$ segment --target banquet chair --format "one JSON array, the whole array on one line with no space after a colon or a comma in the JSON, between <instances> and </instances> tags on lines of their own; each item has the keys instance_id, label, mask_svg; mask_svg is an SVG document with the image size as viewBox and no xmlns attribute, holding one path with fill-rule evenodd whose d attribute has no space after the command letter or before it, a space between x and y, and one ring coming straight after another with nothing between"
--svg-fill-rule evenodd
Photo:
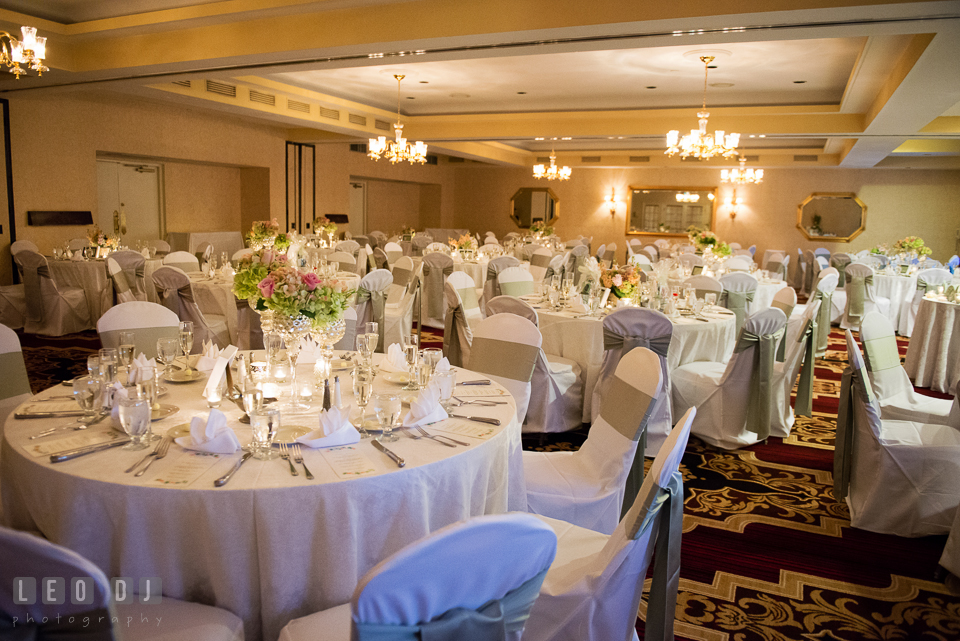
<instances>
[{"instance_id":1,"label":"banquet chair","mask_svg":"<svg viewBox=\"0 0 960 641\"><path fill-rule=\"evenodd\" d=\"M539 327L539 320L537 312L531 305L522 299L507 295L501 295L490 300L487 305L486 313L487 317L497 314L508 313L520 316L528 320L535 325Z\"/></svg>"},{"instance_id":2,"label":"banquet chair","mask_svg":"<svg viewBox=\"0 0 960 641\"><path fill-rule=\"evenodd\" d=\"M72 238L68 243L68 247L71 252L75 252L83 249L90 246L90 240L86 238Z\"/></svg>"},{"instance_id":3,"label":"banquet chair","mask_svg":"<svg viewBox=\"0 0 960 641\"><path fill-rule=\"evenodd\" d=\"M874 274L873 269L866 265L854 263L847 266L846 270L845 303L844 314L840 322L841 329L851 329L858 330L864 314L873 311L878 311L885 316L889 314L890 304L890 299L877 295L874 290L873 279Z\"/></svg>"},{"instance_id":4,"label":"banquet chair","mask_svg":"<svg viewBox=\"0 0 960 641\"><path fill-rule=\"evenodd\" d=\"M863 345L866 367L869 374L872 389L881 413L881 418L885 420L899 420L948 425L960 430L960 422L952 422L953 401L934 398L917 393L902 365L893 328L888 318L876 312L871 312L864 315L860 329L860 339Z\"/></svg>"},{"instance_id":5,"label":"banquet chair","mask_svg":"<svg viewBox=\"0 0 960 641\"><path fill-rule=\"evenodd\" d=\"M534 278L530 272L520 266L507 268L498 274L497 281L500 291L502 295L518 297L532 295L534 288Z\"/></svg>"},{"instance_id":6,"label":"banquet chair","mask_svg":"<svg viewBox=\"0 0 960 641\"><path fill-rule=\"evenodd\" d=\"M828 263L831 256L831 252L825 248L821 247L814 250L813 253L815 257L822 257L828 260Z\"/></svg>"},{"instance_id":7,"label":"banquet chair","mask_svg":"<svg viewBox=\"0 0 960 641\"><path fill-rule=\"evenodd\" d=\"M144 277L145 267L145 258L138 252L130 250L122 250L110 254L106 260L107 268L113 282L118 302L122 303L137 300L147 300Z\"/></svg>"},{"instance_id":8,"label":"banquet chair","mask_svg":"<svg viewBox=\"0 0 960 641\"><path fill-rule=\"evenodd\" d=\"M417 287L421 277L422 262L415 266L413 259L409 257L402 257L392 269L393 281L389 289L384 314L385 329L384 334L385 345L396 343L404 344L404 338L412 333L413 314L419 291Z\"/></svg>"},{"instance_id":9,"label":"banquet chair","mask_svg":"<svg viewBox=\"0 0 960 641\"><path fill-rule=\"evenodd\" d=\"M679 246L678 252L680 255L685 254L695 254L697 249L695 245L689 244L684 244Z\"/></svg>"},{"instance_id":10,"label":"banquet chair","mask_svg":"<svg viewBox=\"0 0 960 641\"><path fill-rule=\"evenodd\" d=\"M601 244L598 248L594 256L599 263L603 266L603 260L606 249L606 244Z\"/></svg>"},{"instance_id":11,"label":"banquet chair","mask_svg":"<svg viewBox=\"0 0 960 641\"><path fill-rule=\"evenodd\" d=\"M564 254L558 254L552 257L543 276L542 283L549 283L554 275L560 275L561 277L565 277L565 269L569 262L570 254L569 251Z\"/></svg>"},{"instance_id":12,"label":"banquet chair","mask_svg":"<svg viewBox=\"0 0 960 641\"><path fill-rule=\"evenodd\" d=\"M761 268L765 271L778 275L785 281L789 266L789 256L783 251L778 250L766 254L766 259Z\"/></svg>"},{"instance_id":13,"label":"banquet chair","mask_svg":"<svg viewBox=\"0 0 960 641\"><path fill-rule=\"evenodd\" d=\"M147 245L155 250L155 256L161 257L167 254L171 251L171 246L165 241L160 239L146 240Z\"/></svg>"},{"instance_id":14,"label":"banquet chair","mask_svg":"<svg viewBox=\"0 0 960 641\"><path fill-rule=\"evenodd\" d=\"M941 285L946 289L952 282L953 276L947 269L933 268L917 272L917 288L915 294L911 297L905 297L900 311L898 333L906 338L911 336L916 317L921 301L927 292L937 292L937 287Z\"/></svg>"},{"instance_id":15,"label":"banquet chair","mask_svg":"<svg viewBox=\"0 0 960 641\"><path fill-rule=\"evenodd\" d=\"M699 410L691 431L707 443L722 449L736 449L765 440L769 436L775 395L773 379L776 346L785 330L786 318L781 310L772 308L754 314L747 319L739 336L732 356L727 363L695 362L680 366L672 372L672 392L673 408L676 413L681 413L694 406Z\"/></svg>"},{"instance_id":16,"label":"banquet chair","mask_svg":"<svg viewBox=\"0 0 960 641\"><path fill-rule=\"evenodd\" d=\"M815 256L815 261L821 270L825 269L830 267L828 257L822 256Z\"/></svg>"},{"instance_id":17,"label":"banquet chair","mask_svg":"<svg viewBox=\"0 0 960 641\"><path fill-rule=\"evenodd\" d=\"M698 299L703 300L706 294L711 293L715 293L719 302L724 288L718 279L712 277L701 275L688 277L683 283L683 287L691 287L695 289L695 294Z\"/></svg>"},{"instance_id":18,"label":"banquet chair","mask_svg":"<svg viewBox=\"0 0 960 641\"><path fill-rule=\"evenodd\" d=\"M0 324L11 329L19 329L24 328L27 311L27 303L25 293L25 285L21 282L20 284L0 286ZM18 271L21 272L21 280L23 280L22 271L22 266L15 260Z\"/></svg>"},{"instance_id":19,"label":"banquet chair","mask_svg":"<svg viewBox=\"0 0 960 641\"><path fill-rule=\"evenodd\" d=\"M833 297L842 292L836 292L839 277L834 267L819 273L815 290L806 304L795 306L795 313L803 313L807 304L818 299L821 303L817 318L816 351L816 357L823 357L829 344L830 325L832 321L833 311Z\"/></svg>"},{"instance_id":20,"label":"banquet chair","mask_svg":"<svg viewBox=\"0 0 960 641\"><path fill-rule=\"evenodd\" d=\"M733 250L735 250L742 249L742 245L740 243L734 242L730 242L732 243L728 243L729 247Z\"/></svg>"},{"instance_id":21,"label":"banquet chair","mask_svg":"<svg viewBox=\"0 0 960 641\"><path fill-rule=\"evenodd\" d=\"M545 575L556 554L557 537L549 525L529 514L513 513L478 516L443 527L424 538L408 545L370 569L360 580L350 602L290 621L281 631L279 641L348 641L352 639L409 640L430 639L438 641L501 639L505 641L519 641Z\"/></svg>"},{"instance_id":22,"label":"banquet chair","mask_svg":"<svg viewBox=\"0 0 960 641\"><path fill-rule=\"evenodd\" d=\"M355 307L350 307L344 311L343 318L345 325L345 332L341 340L334 344L334 350L356 351L357 319L357 311Z\"/></svg>"},{"instance_id":23,"label":"banquet chair","mask_svg":"<svg viewBox=\"0 0 960 641\"><path fill-rule=\"evenodd\" d=\"M212 244L206 241L203 241L197 245L196 250L194 253L197 259L199 264L202 268L204 264L208 263L214 255L214 248Z\"/></svg>"},{"instance_id":24,"label":"banquet chair","mask_svg":"<svg viewBox=\"0 0 960 641\"><path fill-rule=\"evenodd\" d=\"M838 283L838 287L844 288L846 283L845 277L846 277L845 271L847 266L848 265L855 261L850 254L839 252L834 254L830 258L830 266L836 268L840 275L840 279Z\"/></svg>"},{"instance_id":25,"label":"banquet chair","mask_svg":"<svg viewBox=\"0 0 960 641\"><path fill-rule=\"evenodd\" d=\"M501 295L499 284L499 273L511 267L520 267L520 260L513 256L502 256L490 260L487 264L487 269L480 304L483 309L487 301L496 296Z\"/></svg>"},{"instance_id":26,"label":"banquet chair","mask_svg":"<svg viewBox=\"0 0 960 641\"><path fill-rule=\"evenodd\" d=\"M368 236L371 240L376 239L376 246L383 249L388 240L386 234L381 231L377 230L369 233Z\"/></svg>"},{"instance_id":27,"label":"banquet chair","mask_svg":"<svg viewBox=\"0 0 960 641\"><path fill-rule=\"evenodd\" d=\"M165 265L157 269L152 275L153 282L162 305L175 313L181 321L190 321L194 323L194 341L191 353L196 353L202 348L204 341L211 341L221 349L231 344L225 316L218 314L207 314L202 312L197 303L192 284L186 273L175 267Z\"/></svg>"},{"instance_id":28,"label":"banquet chair","mask_svg":"<svg viewBox=\"0 0 960 641\"><path fill-rule=\"evenodd\" d=\"M21 251L28 250L39 253L39 247L31 241L27 240L16 240L10 246L10 252L12 256L14 256Z\"/></svg>"},{"instance_id":29,"label":"banquet chair","mask_svg":"<svg viewBox=\"0 0 960 641\"><path fill-rule=\"evenodd\" d=\"M901 420L888 420L881 417L882 410L874 394L863 358L850 330L846 331L849 364L842 375L834 460L834 494L837 500L847 500L852 526L874 532L910 537L949 533L960 499L960 431L948 426Z\"/></svg>"},{"instance_id":30,"label":"banquet chair","mask_svg":"<svg viewBox=\"0 0 960 641\"><path fill-rule=\"evenodd\" d=\"M642 346L624 355L605 384L610 388L582 446L576 452L523 452L523 459L528 511L606 534L612 534L626 508L632 503L643 481L644 457L640 451L650 418L659 399L663 397L662 375L656 354Z\"/></svg>"},{"instance_id":31,"label":"banquet chair","mask_svg":"<svg viewBox=\"0 0 960 641\"><path fill-rule=\"evenodd\" d=\"M103 347L119 348L121 331L133 331L135 335L136 354L142 353L149 359L156 358L156 341L161 338L178 338L180 320L176 313L160 304L144 301L133 301L119 304L108 309L97 322L97 331ZM242 301L246 307L246 301Z\"/></svg>"},{"instance_id":32,"label":"banquet chair","mask_svg":"<svg viewBox=\"0 0 960 641\"><path fill-rule=\"evenodd\" d=\"M391 269L392 267L386 253L378 247L373 249L374 269Z\"/></svg>"},{"instance_id":33,"label":"banquet chair","mask_svg":"<svg viewBox=\"0 0 960 641\"><path fill-rule=\"evenodd\" d=\"M47 259L40 254L29 250L19 251L15 258L16 263L21 266L24 280L23 290L25 299L24 328L25 333L52 336L60 336L85 330L91 327L92 322L83 288L67 287L59 287L51 277Z\"/></svg>"},{"instance_id":34,"label":"banquet chair","mask_svg":"<svg viewBox=\"0 0 960 641\"><path fill-rule=\"evenodd\" d=\"M326 257L329 262L338 264L338 271L357 273L356 259L352 254L338 250L327 255Z\"/></svg>"},{"instance_id":35,"label":"banquet chair","mask_svg":"<svg viewBox=\"0 0 960 641\"><path fill-rule=\"evenodd\" d=\"M653 240L653 244L660 250L661 250L670 246L670 241L661 238L654 241Z\"/></svg>"},{"instance_id":36,"label":"banquet chair","mask_svg":"<svg viewBox=\"0 0 960 641\"><path fill-rule=\"evenodd\" d=\"M642 247L640 251L645 254L649 257L652 263L655 263L659 261L659 250L655 245L649 244Z\"/></svg>"},{"instance_id":37,"label":"banquet chair","mask_svg":"<svg viewBox=\"0 0 960 641\"><path fill-rule=\"evenodd\" d=\"M55 544L31 533L0 527L0 620L19 621L11 639L82 639L90 641L169 641L175 639L188 639L198 641L242 641L244 637L243 620L225 609L179 600L163 594L158 604L142 605L137 598L130 604L114 604L111 595L111 586L104 572L92 562L72 550ZM30 577L36 580L36 590L42 590L41 579L45 577L62 577L66 579L65 587L73 592L73 578L83 578L89 604L74 604L70 598L64 598L64 604L44 604L42 598L36 598L34 605L15 604L13 591L17 577Z\"/></svg>"},{"instance_id":38,"label":"banquet chair","mask_svg":"<svg viewBox=\"0 0 960 641\"><path fill-rule=\"evenodd\" d=\"M0 381L0 440L3 435L3 426L8 415L20 404L32 396L30 384L23 357L21 344L16 332L7 327L0 325L0 369L3 373L3 377Z\"/></svg>"},{"instance_id":39,"label":"banquet chair","mask_svg":"<svg viewBox=\"0 0 960 641\"><path fill-rule=\"evenodd\" d=\"M706 264L702 257L695 254L683 254L679 257L679 261L683 267L691 269L696 266L702 267Z\"/></svg>"},{"instance_id":40,"label":"banquet chair","mask_svg":"<svg viewBox=\"0 0 960 641\"><path fill-rule=\"evenodd\" d=\"M797 294L792 288L784 287L776 292L771 303L771 307L777 308L783 311L788 321L789 321L794 310L797 304Z\"/></svg>"},{"instance_id":41,"label":"banquet chair","mask_svg":"<svg viewBox=\"0 0 960 641\"><path fill-rule=\"evenodd\" d=\"M670 378L667 362L667 356L672 337L673 324L664 314L651 309L627 307L612 312L603 319L604 355L595 386L592 392L591 419L595 421L604 406L605 399L616 392L611 386L618 371L619 362L636 347L646 347L659 357L663 394L652 403L650 419L642 439L643 447L640 451L639 463L642 467L642 456L655 456L673 425L670 402Z\"/></svg>"},{"instance_id":42,"label":"banquet chair","mask_svg":"<svg viewBox=\"0 0 960 641\"><path fill-rule=\"evenodd\" d=\"M692 407L674 429L655 460L632 506L610 536L547 517L538 517L553 528L558 538L557 556L548 572L524 632L524 641L637 640L635 625L649 567L653 556L652 582L645 615L645 639L652 641L672 640L678 592L681 534L683 523L683 477L678 468L686 447L696 410Z\"/></svg>"},{"instance_id":43,"label":"banquet chair","mask_svg":"<svg viewBox=\"0 0 960 641\"><path fill-rule=\"evenodd\" d=\"M733 312L736 317L736 333L739 334L755 296L758 285L757 278L747 273L735 272L722 275L719 280L724 290L718 302L722 306Z\"/></svg>"},{"instance_id":44,"label":"banquet chair","mask_svg":"<svg viewBox=\"0 0 960 641\"><path fill-rule=\"evenodd\" d=\"M820 265L815 256L812 250L805 250L803 253L805 267L806 265L805 274L804 287L800 293L802 294L809 294L815 291L815 284L817 281L817 277L820 270Z\"/></svg>"},{"instance_id":45,"label":"banquet chair","mask_svg":"<svg viewBox=\"0 0 960 641\"><path fill-rule=\"evenodd\" d=\"M530 259L529 271L533 278L534 282L538 283L542 282L546 273L547 269L550 265L553 258L553 252L545 248L538 248L532 255Z\"/></svg>"},{"instance_id":46,"label":"banquet chair","mask_svg":"<svg viewBox=\"0 0 960 641\"><path fill-rule=\"evenodd\" d=\"M790 271L788 284L799 293L810 293L803 291L807 267L802 250L797 248L797 259L792 270Z\"/></svg>"},{"instance_id":47,"label":"banquet chair","mask_svg":"<svg viewBox=\"0 0 960 641\"><path fill-rule=\"evenodd\" d=\"M413 259L409 257L402 257L393 266L390 270L393 276L393 281L389 289L386 306L395 308L400 305L401 300L410 289L415 287L415 279L417 272Z\"/></svg>"},{"instance_id":48,"label":"banquet chair","mask_svg":"<svg viewBox=\"0 0 960 641\"><path fill-rule=\"evenodd\" d=\"M451 249L450 245L439 242L431 242L424 248L423 253L424 255L437 252L444 253L449 253Z\"/></svg>"},{"instance_id":49,"label":"banquet chair","mask_svg":"<svg viewBox=\"0 0 960 641\"><path fill-rule=\"evenodd\" d=\"M335 251L340 252L345 252L349 254L354 255L360 247L360 245L357 241L350 239L352 240L343 240L338 242L334 247Z\"/></svg>"},{"instance_id":50,"label":"banquet chair","mask_svg":"<svg viewBox=\"0 0 960 641\"><path fill-rule=\"evenodd\" d=\"M231 257L231 262L235 268L238 265L240 261L247 257L252 256L255 252L255 250L251 248L244 248L235 252Z\"/></svg>"},{"instance_id":51,"label":"banquet chair","mask_svg":"<svg viewBox=\"0 0 960 641\"><path fill-rule=\"evenodd\" d=\"M453 259L447 254L434 253L424 256L422 262L423 284L423 306L427 309L422 320L424 325L441 329L444 325L444 311L446 307L443 294L445 281L453 273L454 265Z\"/></svg>"},{"instance_id":52,"label":"banquet chair","mask_svg":"<svg viewBox=\"0 0 960 641\"><path fill-rule=\"evenodd\" d=\"M402 246L395 242L387 242L383 248L386 254L388 262L391 265L404 255Z\"/></svg>"},{"instance_id":53,"label":"banquet chair","mask_svg":"<svg viewBox=\"0 0 960 641\"><path fill-rule=\"evenodd\" d=\"M446 306L444 320L443 352L452 366L462 367L470 358L470 352L476 326L484 318L480 308L473 279L464 272L452 272L444 284L444 298Z\"/></svg>"},{"instance_id":54,"label":"banquet chair","mask_svg":"<svg viewBox=\"0 0 960 641\"><path fill-rule=\"evenodd\" d=\"M749 272L752 260L747 259L745 256L734 256L728 259L723 265L724 268L728 273L733 272Z\"/></svg>"},{"instance_id":55,"label":"banquet chair","mask_svg":"<svg viewBox=\"0 0 960 641\"><path fill-rule=\"evenodd\" d=\"M424 251L426 247L433 243L433 239L429 236L421 235L419 234L411 240L413 256L423 256L425 252Z\"/></svg>"},{"instance_id":56,"label":"banquet chair","mask_svg":"<svg viewBox=\"0 0 960 641\"><path fill-rule=\"evenodd\" d=\"M800 319L800 327L795 336L788 332L780 342L782 352L778 352L777 360L774 365L772 385L774 395L770 429L770 435L787 439L794 424L796 415L812 416L812 398L815 364L816 319L821 304L819 300L813 300L805 309ZM796 382L797 386L795 409L791 407L790 399ZM784 291L794 292L787 287ZM798 374L801 380L797 384Z\"/></svg>"},{"instance_id":57,"label":"banquet chair","mask_svg":"<svg viewBox=\"0 0 960 641\"><path fill-rule=\"evenodd\" d=\"M876 270L885 268L890 262L888 258L884 255L878 254L873 254L868 252L867 254L857 259L856 262L868 265Z\"/></svg>"},{"instance_id":58,"label":"banquet chair","mask_svg":"<svg viewBox=\"0 0 960 641\"><path fill-rule=\"evenodd\" d=\"M602 262L605 267L609 268L618 262L617 257L617 250L618 248L616 243L609 243L604 249Z\"/></svg>"},{"instance_id":59,"label":"banquet chair","mask_svg":"<svg viewBox=\"0 0 960 641\"><path fill-rule=\"evenodd\" d=\"M652 271L652 262L648 256L644 253L635 253L630 258L630 263L638 267L643 271Z\"/></svg>"},{"instance_id":60,"label":"banquet chair","mask_svg":"<svg viewBox=\"0 0 960 641\"><path fill-rule=\"evenodd\" d=\"M750 251L745 249L739 250L733 250L732 256L736 258L738 257L742 258L746 260L748 265L753 259L753 255Z\"/></svg>"},{"instance_id":61,"label":"banquet chair","mask_svg":"<svg viewBox=\"0 0 960 641\"><path fill-rule=\"evenodd\" d=\"M200 272L200 264L196 256L185 251L176 251L168 253L163 259L161 263L165 266L177 268L185 272Z\"/></svg>"},{"instance_id":62,"label":"banquet chair","mask_svg":"<svg viewBox=\"0 0 960 641\"><path fill-rule=\"evenodd\" d=\"M566 267L566 273L572 273L574 276L574 282L579 287L584 276L580 268L586 264L589 256L587 246L581 245L573 248L570 252Z\"/></svg>"},{"instance_id":63,"label":"banquet chair","mask_svg":"<svg viewBox=\"0 0 960 641\"><path fill-rule=\"evenodd\" d=\"M531 261L534 253L542 248L541 245L538 244L532 243L525 244L519 248L519 254L517 257L520 261L528 263Z\"/></svg>"},{"instance_id":64,"label":"banquet chair","mask_svg":"<svg viewBox=\"0 0 960 641\"><path fill-rule=\"evenodd\" d=\"M754 244L748 248L748 252L749 251L751 256L754 256L758 247Z\"/></svg>"},{"instance_id":65,"label":"banquet chair","mask_svg":"<svg viewBox=\"0 0 960 641\"><path fill-rule=\"evenodd\" d=\"M393 274L387 270L374 270L362 278L357 288L356 301L357 325L362 327L369 322L377 322L379 337L376 352L383 353L386 346L385 339L386 326L385 319L386 302L389 290L393 282Z\"/></svg>"}]
</instances>

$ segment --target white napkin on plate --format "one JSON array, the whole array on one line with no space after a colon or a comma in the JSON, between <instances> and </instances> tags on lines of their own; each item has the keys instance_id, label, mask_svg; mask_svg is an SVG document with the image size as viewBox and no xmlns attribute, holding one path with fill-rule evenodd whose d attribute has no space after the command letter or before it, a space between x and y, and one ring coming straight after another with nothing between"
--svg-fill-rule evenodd
<instances>
[{"instance_id":1,"label":"white napkin on plate","mask_svg":"<svg viewBox=\"0 0 960 641\"><path fill-rule=\"evenodd\" d=\"M209 416L206 420L201 416L196 416L191 420L190 429L190 435L175 439L176 443L187 449L213 453L229 454L235 452L240 448L240 444L234 431L227 426L226 416L220 411L216 409L211 409Z\"/></svg>"},{"instance_id":2,"label":"white napkin on plate","mask_svg":"<svg viewBox=\"0 0 960 641\"><path fill-rule=\"evenodd\" d=\"M306 337L301 339L300 348L300 352L298 358L298 363L309 364L316 363L321 354L322 350L321 346L316 342L309 338Z\"/></svg>"},{"instance_id":3,"label":"white napkin on plate","mask_svg":"<svg viewBox=\"0 0 960 641\"><path fill-rule=\"evenodd\" d=\"M443 357L437 364L434 368L435 372L443 372L450 371L451 366L447 357Z\"/></svg>"},{"instance_id":4,"label":"white napkin on plate","mask_svg":"<svg viewBox=\"0 0 960 641\"><path fill-rule=\"evenodd\" d=\"M348 419L349 410L342 410L336 407L332 407L322 412L319 417L319 429L313 431L296 439L297 442L311 448L329 447L353 444L359 442L360 434Z\"/></svg>"},{"instance_id":5,"label":"white napkin on plate","mask_svg":"<svg viewBox=\"0 0 960 641\"><path fill-rule=\"evenodd\" d=\"M199 355L195 366L197 370L204 371L211 371L220 355L221 351L212 341L203 341L201 354Z\"/></svg>"},{"instance_id":6,"label":"white napkin on plate","mask_svg":"<svg viewBox=\"0 0 960 641\"><path fill-rule=\"evenodd\" d=\"M439 381L434 381L421 391L416 399L411 404L410 411L404 416L403 423L404 427L424 426L448 418L448 414L440 404L440 396L441 392Z\"/></svg>"},{"instance_id":7,"label":"white napkin on plate","mask_svg":"<svg viewBox=\"0 0 960 641\"><path fill-rule=\"evenodd\" d=\"M156 368L157 364L155 359L147 359L144 353L141 352L134 360L131 367L129 384L134 384L142 381L142 376L141 368L146 368L151 367Z\"/></svg>"},{"instance_id":8,"label":"white napkin on plate","mask_svg":"<svg viewBox=\"0 0 960 641\"><path fill-rule=\"evenodd\" d=\"M379 370L386 372L395 372L406 373L409 371L404 354L403 349L399 343L394 343L389 346L384 359L382 359L379 365Z\"/></svg>"},{"instance_id":9,"label":"white napkin on plate","mask_svg":"<svg viewBox=\"0 0 960 641\"><path fill-rule=\"evenodd\" d=\"M589 311L582 301L582 297L579 295L575 295L570 301L569 306L570 310L575 313L586 313Z\"/></svg>"}]
</instances>

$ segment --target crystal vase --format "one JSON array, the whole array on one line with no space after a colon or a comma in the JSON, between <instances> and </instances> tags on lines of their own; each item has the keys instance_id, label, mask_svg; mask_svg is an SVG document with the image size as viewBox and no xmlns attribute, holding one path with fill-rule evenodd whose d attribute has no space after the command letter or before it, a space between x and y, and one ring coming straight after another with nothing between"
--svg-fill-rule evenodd
<instances>
[{"instance_id":1,"label":"crystal vase","mask_svg":"<svg viewBox=\"0 0 960 641\"><path fill-rule=\"evenodd\" d=\"M339 319L315 326L312 333L313 337L322 348L321 353L322 357L329 362L332 362L334 345L345 337L346 325L344 318Z\"/></svg>"},{"instance_id":2,"label":"crystal vase","mask_svg":"<svg viewBox=\"0 0 960 641\"><path fill-rule=\"evenodd\" d=\"M281 410L289 412L303 412L311 410L310 406L301 400L300 391L297 382L297 374L296 369L302 340L313 331L311 319L301 314L293 315L274 313L272 320L272 333L278 334L284 341L291 368L291 394L290 401L281 407Z\"/></svg>"}]
</instances>

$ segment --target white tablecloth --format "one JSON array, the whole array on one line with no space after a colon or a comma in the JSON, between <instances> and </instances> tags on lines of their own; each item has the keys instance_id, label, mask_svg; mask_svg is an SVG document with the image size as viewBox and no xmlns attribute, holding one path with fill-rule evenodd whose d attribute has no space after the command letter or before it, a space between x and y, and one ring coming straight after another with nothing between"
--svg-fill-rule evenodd
<instances>
[{"instance_id":1,"label":"white tablecloth","mask_svg":"<svg viewBox=\"0 0 960 641\"><path fill-rule=\"evenodd\" d=\"M874 295L890 299L890 308L887 316L896 330L899 326L899 318L904 300L913 298L917 285L917 278L916 274L905 276L879 273L875 273L873 280Z\"/></svg>"},{"instance_id":2,"label":"white tablecloth","mask_svg":"<svg viewBox=\"0 0 960 641\"><path fill-rule=\"evenodd\" d=\"M509 474L510 459L520 456L520 430L515 419L513 402L494 408L474 407L463 413L501 418L503 424L488 440L455 437L473 443L470 447L449 448L427 439L413 440L405 435L388 447L407 461L402 470L364 439L358 450L375 468L374 475L340 480L319 450L305 450L304 458L317 480L291 476L284 460L249 460L224 488L214 488L213 481L227 472L241 455L195 457L176 445L140 479L122 472L144 455L115 448L58 464L25 452L25 446L54 441L27 437L51 426L66 423L66 419L7 420L4 437L2 475L4 518L13 527L37 530L52 541L75 550L102 568L108 576L161 577L164 595L221 606L243 618L247 641L274 641L287 620L349 601L360 577L381 560L447 524L481 514L506 512L509 500L526 502L522 479ZM153 425L161 433L206 410L200 397L202 381L182 385L167 384L171 393L160 400L180 406L180 413ZM209 467L186 487L166 486L150 482L190 459L208 463ZM241 412L226 403L223 408L242 443L250 441L250 428L237 422ZM315 415L285 420L284 424L316 424ZM58 386L42 394L62 394L67 388ZM400 388L378 379L376 388ZM97 425L85 433L108 429ZM464 373L465 381L478 376Z\"/></svg>"},{"instance_id":3,"label":"white tablecloth","mask_svg":"<svg viewBox=\"0 0 960 641\"><path fill-rule=\"evenodd\" d=\"M197 250L197 246L203 242L209 242L214 247L215 255L219 258L221 252L227 252L228 256L232 257L234 253L245 247L242 235L239 231L226 231L224 232L171 232L167 234L167 241L171 247L171 251L187 251L193 255Z\"/></svg>"},{"instance_id":4,"label":"white tablecloth","mask_svg":"<svg viewBox=\"0 0 960 641\"><path fill-rule=\"evenodd\" d=\"M105 260L76 261L70 260L57 260L49 259L48 263L52 279L59 286L82 288L84 293L91 320L90 328L95 330L97 322L102 315L113 306L114 294L112 282L107 273Z\"/></svg>"},{"instance_id":5,"label":"white tablecloth","mask_svg":"<svg viewBox=\"0 0 960 641\"><path fill-rule=\"evenodd\" d=\"M921 301L906 356L904 367L916 386L930 388L936 391L952 393L957 382L960 378L960 305L952 303L925 298Z\"/></svg>"},{"instance_id":6,"label":"white tablecloth","mask_svg":"<svg viewBox=\"0 0 960 641\"><path fill-rule=\"evenodd\" d=\"M760 279L754 297L754 301L748 304L747 310L750 315L770 308L776 293L787 286L786 282L782 281L773 281L765 279Z\"/></svg>"},{"instance_id":7,"label":"white tablecloth","mask_svg":"<svg viewBox=\"0 0 960 641\"><path fill-rule=\"evenodd\" d=\"M539 325L543 338L542 348L545 352L576 361L581 366L584 395L583 422L591 422L592 395L604 356L602 323L600 319L591 317L577 318L570 312L554 312L538 308ZM700 361L725 362L732 355L735 339L735 318L732 314L711 316L710 323L681 317L674 322L673 333L667 359L670 371L684 364Z\"/></svg>"}]
</instances>

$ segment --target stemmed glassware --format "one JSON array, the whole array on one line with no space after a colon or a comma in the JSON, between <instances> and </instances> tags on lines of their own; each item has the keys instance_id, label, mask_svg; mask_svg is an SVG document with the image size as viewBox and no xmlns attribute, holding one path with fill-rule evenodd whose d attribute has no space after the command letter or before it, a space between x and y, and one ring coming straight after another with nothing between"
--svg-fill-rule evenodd
<instances>
[{"instance_id":1,"label":"stemmed glassware","mask_svg":"<svg viewBox=\"0 0 960 641\"><path fill-rule=\"evenodd\" d=\"M361 362L361 367L369 368L372 367L372 351L369 347L370 340L369 342L366 333L356 335L356 343L357 351L360 356Z\"/></svg>"},{"instance_id":2,"label":"stemmed glassware","mask_svg":"<svg viewBox=\"0 0 960 641\"><path fill-rule=\"evenodd\" d=\"M371 354L375 352L379 344L379 326L377 322L367 322L365 328L365 335L367 338L368 344L368 348Z\"/></svg>"},{"instance_id":3,"label":"stemmed glassware","mask_svg":"<svg viewBox=\"0 0 960 641\"><path fill-rule=\"evenodd\" d=\"M382 432L381 436L377 439L381 442L393 442L398 440L398 436L393 433L393 427L400 417L401 411L401 400L399 394L383 393L374 395L374 410L378 419Z\"/></svg>"},{"instance_id":4,"label":"stemmed glassware","mask_svg":"<svg viewBox=\"0 0 960 641\"><path fill-rule=\"evenodd\" d=\"M371 369L359 367L354 374L354 392L357 404L360 409L360 415L358 421L358 428L361 438L369 438L370 434L365 430L364 425L367 404L368 405L372 395L374 375Z\"/></svg>"},{"instance_id":5,"label":"stemmed glassware","mask_svg":"<svg viewBox=\"0 0 960 641\"><path fill-rule=\"evenodd\" d=\"M422 350L421 355L423 362L428 365L432 374L440 360L442 360L442 350L438 348L427 348Z\"/></svg>"},{"instance_id":6,"label":"stemmed glassware","mask_svg":"<svg viewBox=\"0 0 960 641\"><path fill-rule=\"evenodd\" d=\"M190 321L182 321L179 327L179 348L184 352L185 368L184 377L189 379L192 375L192 371L189 362L189 357L192 351L194 342L194 324Z\"/></svg>"},{"instance_id":7,"label":"stemmed glassware","mask_svg":"<svg viewBox=\"0 0 960 641\"><path fill-rule=\"evenodd\" d=\"M416 334L411 334L404 337L404 353L406 362L408 369L408 382L402 389L406 391L414 391L419 390L417 379L417 370L419 363L419 359L418 338Z\"/></svg>"},{"instance_id":8,"label":"stemmed glassware","mask_svg":"<svg viewBox=\"0 0 960 641\"><path fill-rule=\"evenodd\" d=\"M170 378L170 368L179 353L179 338L162 338L157 340L157 360L165 365L164 372L164 376Z\"/></svg>"},{"instance_id":9,"label":"stemmed glassware","mask_svg":"<svg viewBox=\"0 0 960 641\"><path fill-rule=\"evenodd\" d=\"M134 388L128 388L128 396L119 398L119 419L124 430L130 437L132 441L121 449L128 450L141 450L147 448L150 437L150 426L151 416L150 401Z\"/></svg>"},{"instance_id":10,"label":"stemmed glassware","mask_svg":"<svg viewBox=\"0 0 960 641\"><path fill-rule=\"evenodd\" d=\"M131 331L121 331L119 334L119 356L120 362L126 367L127 383L131 378L131 370L132 364L135 358L136 345L135 340L135 333Z\"/></svg>"},{"instance_id":11,"label":"stemmed glassware","mask_svg":"<svg viewBox=\"0 0 960 641\"><path fill-rule=\"evenodd\" d=\"M76 401L82 410L86 413L88 418L93 418L102 409L102 400L103 386L102 381L99 376L83 376L73 380L73 394Z\"/></svg>"},{"instance_id":12,"label":"stemmed glassware","mask_svg":"<svg viewBox=\"0 0 960 641\"><path fill-rule=\"evenodd\" d=\"M117 348L101 348L99 352L100 373L105 385L109 385L116 380L119 360Z\"/></svg>"}]
</instances>

